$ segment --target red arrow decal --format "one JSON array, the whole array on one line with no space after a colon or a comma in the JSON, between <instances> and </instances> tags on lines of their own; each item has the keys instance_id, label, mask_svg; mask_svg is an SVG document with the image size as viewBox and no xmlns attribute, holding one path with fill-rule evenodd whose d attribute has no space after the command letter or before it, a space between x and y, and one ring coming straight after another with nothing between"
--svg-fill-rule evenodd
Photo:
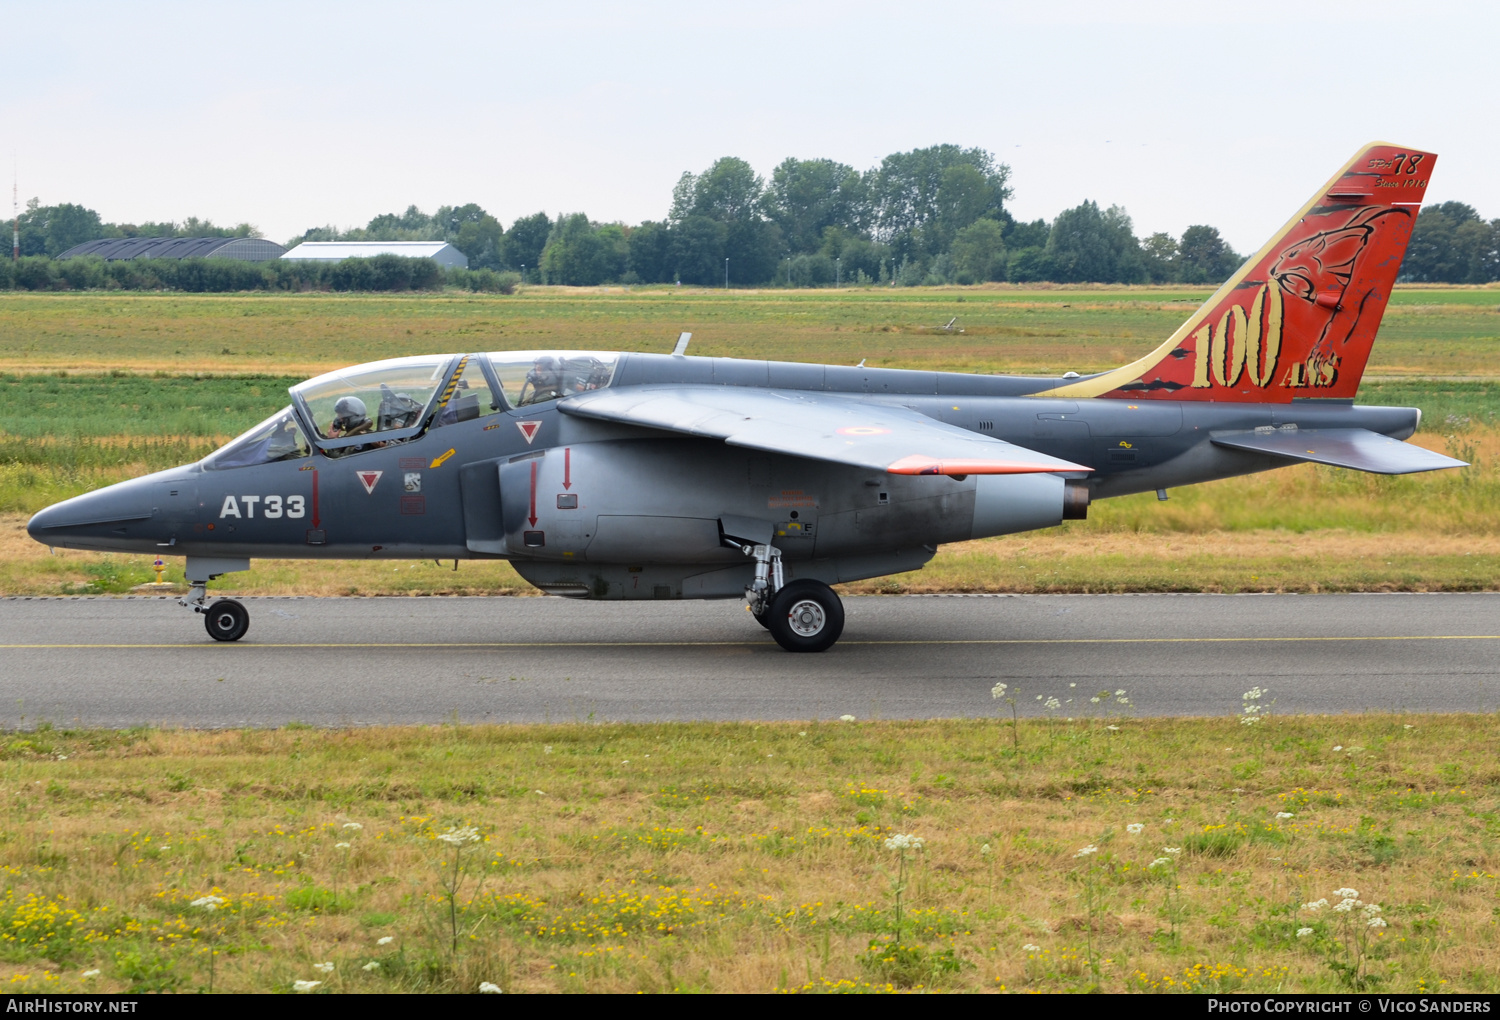
<instances>
[{"instance_id":1,"label":"red arrow decal","mask_svg":"<svg viewBox=\"0 0 1500 1020\"><path fill-rule=\"evenodd\" d=\"M530 477L530 491L529 522L533 527L537 524L536 505L537 473L537 463L534 459L531 464Z\"/></svg>"},{"instance_id":2,"label":"red arrow decal","mask_svg":"<svg viewBox=\"0 0 1500 1020\"><path fill-rule=\"evenodd\" d=\"M564 473L563 487L566 491L571 488L570 475L570 448L565 448Z\"/></svg>"}]
</instances>

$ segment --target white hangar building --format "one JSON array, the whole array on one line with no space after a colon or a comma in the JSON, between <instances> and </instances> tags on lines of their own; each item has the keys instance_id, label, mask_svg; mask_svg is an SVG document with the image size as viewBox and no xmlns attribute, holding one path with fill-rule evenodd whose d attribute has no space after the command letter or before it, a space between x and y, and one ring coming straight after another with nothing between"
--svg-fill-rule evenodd
<instances>
[{"instance_id":1,"label":"white hangar building","mask_svg":"<svg viewBox=\"0 0 1500 1020\"><path fill-rule=\"evenodd\" d=\"M281 259L298 260L338 261L349 258L370 257L383 254L389 254L411 258L422 257L431 258L439 264L450 267L467 268L469 260L463 253L448 243L440 241L337 241L333 242L303 242L281 255Z\"/></svg>"}]
</instances>

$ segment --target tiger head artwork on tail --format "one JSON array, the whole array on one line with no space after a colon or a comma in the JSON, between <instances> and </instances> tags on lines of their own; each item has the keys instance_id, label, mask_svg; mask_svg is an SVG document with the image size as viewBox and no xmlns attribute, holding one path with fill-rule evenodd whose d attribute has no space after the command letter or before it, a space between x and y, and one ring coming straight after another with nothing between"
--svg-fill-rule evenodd
<instances>
[{"instance_id":1,"label":"tiger head artwork on tail","mask_svg":"<svg viewBox=\"0 0 1500 1020\"><path fill-rule=\"evenodd\" d=\"M1161 346L1137 362L1036 395L1287 403L1296 398L1354 398L1402 260L1436 156L1381 142L1367 145L1264 246L1252 256Z\"/></svg>"}]
</instances>

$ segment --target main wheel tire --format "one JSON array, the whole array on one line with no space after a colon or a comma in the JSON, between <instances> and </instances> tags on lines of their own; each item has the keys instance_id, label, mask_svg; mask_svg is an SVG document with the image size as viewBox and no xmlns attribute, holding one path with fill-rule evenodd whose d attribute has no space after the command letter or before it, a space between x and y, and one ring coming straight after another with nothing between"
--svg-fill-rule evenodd
<instances>
[{"instance_id":1,"label":"main wheel tire","mask_svg":"<svg viewBox=\"0 0 1500 1020\"><path fill-rule=\"evenodd\" d=\"M217 641L230 642L236 641L243 637L248 630L249 624L249 614L245 607L235 600L222 599L212 604L205 612L205 626L209 635Z\"/></svg>"},{"instance_id":2,"label":"main wheel tire","mask_svg":"<svg viewBox=\"0 0 1500 1020\"><path fill-rule=\"evenodd\" d=\"M756 614L752 612L752 616L757 623L764 628L770 630L770 625L768 612L763 611L762 613Z\"/></svg>"},{"instance_id":3,"label":"main wheel tire","mask_svg":"<svg viewBox=\"0 0 1500 1020\"><path fill-rule=\"evenodd\" d=\"M778 592L767 612L767 627L774 639L783 649L793 652L821 652L831 647L841 635L845 621L844 609L836 593L828 585L812 580L800 580L789 583Z\"/></svg>"}]
</instances>

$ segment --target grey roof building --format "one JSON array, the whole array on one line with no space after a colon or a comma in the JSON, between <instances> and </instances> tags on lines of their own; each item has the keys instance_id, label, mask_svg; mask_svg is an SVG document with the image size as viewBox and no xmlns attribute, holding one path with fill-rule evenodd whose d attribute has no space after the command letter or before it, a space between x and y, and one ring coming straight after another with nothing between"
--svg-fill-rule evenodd
<instances>
[{"instance_id":1,"label":"grey roof building","mask_svg":"<svg viewBox=\"0 0 1500 1020\"><path fill-rule=\"evenodd\" d=\"M110 261L134 259L226 258L247 261L267 261L278 258L287 250L284 246L262 238L236 237L136 237L132 238L105 238L77 245L58 255L58 260L90 255Z\"/></svg>"},{"instance_id":2,"label":"grey roof building","mask_svg":"<svg viewBox=\"0 0 1500 1020\"><path fill-rule=\"evenodd\" d=\"M338 261L346 258L367 257L383 254L392 254L405 257L428 257L445 266L467 268L469 260L463 253L448 243L440 241L338 241L334 242L302 242L279 257L292 260L319 260Z\"/></svg>"}]
</instances>

